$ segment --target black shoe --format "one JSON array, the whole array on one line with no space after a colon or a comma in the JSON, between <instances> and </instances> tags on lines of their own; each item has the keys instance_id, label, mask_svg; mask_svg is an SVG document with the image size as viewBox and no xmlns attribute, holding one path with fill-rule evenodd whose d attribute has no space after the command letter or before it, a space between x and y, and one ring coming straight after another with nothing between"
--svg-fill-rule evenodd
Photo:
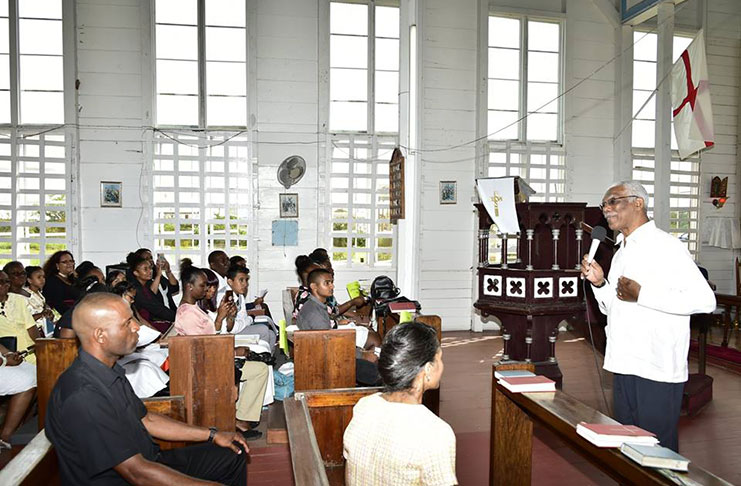
<instances>
[{"instance_id":1,"label":"black shoe","mask_svg":"<svg viewBox=\"0 0 741 486\"><path fill-rule=\"evenodd\" d=\"M246 440L254 440L258 439L262 437L262 432L259 431L255 429L249 429L251 430L243 431L240 430L240 432Z\"/></svg>"},{"instance_id":2,"label":"black shoe","mask_svg":"<svg viewBox=\"0 0 741 486\"><path fill-rule=\"evenodd\" d=\"M256 429L259 425L260 422L258 421L249 421L247 422L250 427L250 430Z\"/></svg>"}]
</instances>

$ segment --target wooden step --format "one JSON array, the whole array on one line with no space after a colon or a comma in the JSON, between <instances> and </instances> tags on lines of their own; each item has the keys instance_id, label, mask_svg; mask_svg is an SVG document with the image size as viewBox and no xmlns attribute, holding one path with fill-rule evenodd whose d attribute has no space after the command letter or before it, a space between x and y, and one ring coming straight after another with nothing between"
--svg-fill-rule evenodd
<instances>
[{"instance_id":1,"label":"wooden step","mask_svg":"<svg viewBox=\"0 0 741 486\"><path fill-rule=\"evenodd\" d=\"M267 444L288 444L288 436L286 427L286 423L284 411L283 402L277 400L270 405L268 411L269 415L268 419L267 438Z\"/></svg>"}]
</instances>

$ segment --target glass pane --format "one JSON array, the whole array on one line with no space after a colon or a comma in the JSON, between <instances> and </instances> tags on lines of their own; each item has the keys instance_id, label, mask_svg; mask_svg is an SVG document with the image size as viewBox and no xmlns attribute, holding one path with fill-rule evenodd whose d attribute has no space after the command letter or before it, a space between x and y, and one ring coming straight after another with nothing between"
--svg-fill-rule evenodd
<instances>
[{"instance_id":1,"label":"glass pane","mask_svg":"<svg viewBox=\"0 0 741 486\"><path fill-rule=\"evenodd\" d=\"M489 59L488 74L489 78L511 79L515 80L519 79L520 65L520 51L508 49L489 48Z\"/></svg>"},{"instance_id":2,"label":"glass pane","mask_svg":"<svg viewBox=\"0 0 741 486\"><path fill-rule=\"evenodd\" d=\"M348 101L350 100L357 101L363 101L367 100L367 70L347 69L331 69L330 84L330 100Z\"/></svg>"},{"instance_id":3,"label":"glass pane","mask_svg":"<svg viewBox=\"0 0 741 486\"><path fill-rule=\"evenodd\" d=\"M25 55L20 57L20 86L22 90L63 90L63 58L58 56L31 56Z\"/></svg>"},{"instance_id":4,"label":"glass pane","mask_svg":"<svg viewBox=\"0 0 741 486\"><path fill-rule=\"evenodd\" d=\"M198 66L196 61L181 61L157 60L157 93L184 94L198 94Z\"/></svg>"},{"instance_id":5,"label":"glass pane","mask_svg":"<svg viewBox=\"0 0 741 486\"><path fill-rule=\"evenodd\" d=\"M530 52L528 60L528 81L537 81L558 82L559 78L559 55L555 53L548 53Z\"/></svg>"},{"instance_id":6,"label":"glass pane","mask_svg":"<svg viewBox=\"0 0 741 486\"><path fill-rule=\"evenodd\" d=\"M363 131L367 131L367 103L361 102L333 102L330 102L330 130L342 130Z\"/></svg>"},{"instance_id":7,"label":"glass pane","mask_svg":"<svg viewBox=\"0 0 741 486\"><path fill-rule=\"evenodd\" d=\"M518 138L518 125L517 121L519 117L517 112L508 112L492 110L488 110L488 129L489 139L506 140Z\"/></svg>"},{"instance_id":8,"label":"glass pane","mask_svg":"<svg viewBox=\"0 0 741 486\"><path fill-rule=\"evenodd\" d=\"M236 61L244 62L246 58L246 38L244 29L211 27L206 27L206 60Z\"/></svg>"},{"instance_id":9,"label":"glass pane","mask_svg":"<svg viewBox=\"0 0 741 486\"><path fill-rule=\"evenodd\" d=\"M489 109L508 110L518 111L519 107L519 81L493 80L489 80L488 85L488 105Z\"/></svg>"},{"instance_id":10,"label":"glass pane","mask_svg":"<svg viewBox=\"0 0 741 486\"><path fill-rule=\"evenodd\" d=\"M399 41L391 39L376 39L376 69L383 70L399 70Z\"/></svg>"},{"instance_id":11,"label":"glass pane","mask_svg":"<svg viewBox=\"0 0 741 486\"><path fill-rule=\"evenodd\" d=\"M7 1L3 1L1 2L0 3L0 16L7 17L9 16L8 3Z\"/></svg>"},{"instance_id":12,"label":"glass pane","mask_svg":"<svg viewBox=\"0 0 741 486\"><path fill-rule=\"evenodd\" d=\"M157 23L174 23L196 25L197 21L197 0L156 0L155 7L155 18Z\"/></svg>"},{"instance_id":13,"label":"glass pane","mask_svg":"<svg viewBox=\"0 0 741 486\"><path fill-rule=\"evenodd\" d=\"M9 69L9 55L5 54L0 54L0 90L9 90L9 76L10 78Z\"/></svg>"},{"instance_id":14,"label":"glass pane","mask_svg":"<svg viewBox=\"0 0 741 486\"><path fill-rule=\"evenodd\" d=\"M0 18L0 53L9 53L9 26L7 18ZM0 2L2 4L7 8L7 2Z\"/></svg>"},{"instance_id":15,"label":"glass pane","mask_svg":"<svg viewBox=\"0 0 741 486\"><path fill-rule=\"evenodd\" d=\"M633 48L634 52L634 60L652 61L657 62L657 35L653 33L638 32L634 32L634 44Z\"/></svg>"},{"instance_id":16,"label":"glass pane","mask_svg":"<svg viewBox=\"0 0 741 486\"><path fill-rule=\"evenodd\" d=\"M163 25L156 25L156 58L160 58L191 60L197 60L197 27L192 27Z\"/></svg>"},{"instance_id":17,"label":"glass pane","mask_svg":"<svg viewBox=\"0 0 741 486\"><path fill-rule=\"evenodd\" d=\"M379 132L398 132L398 104L379 104L377 103L375 107L375 129Z\"/></svg>"},{"instance_id":18,"label":"glass pane","mask_svg":"<svg viewBox=\"0 0 741 486\"><path fill-rule=\"evenodd\" d=\"M673 62L675 62L680 56L689 46L693 39L690 37L673 36Z\"/></svg>"},{"instance_id":19,"label":"glass pane","mask_svg":"<svg viewBox=\"0 0 741 486\"><path fill-rule=\"evenodd\" d=\"M18 6L19 17L44 18L62 19L62 0L20 0Z\"/></svg>"},{"instance_id":20,"label":"glass pane","mask_svg":"<svg viewBox=\"0 0 741 486\"><path fill-rule=\"evenodd\" d=\"M0 91L0 123L10 123L10 95L9 91Z\"/></svg>"},{"instance_id":21,"label":"glass pane","mask_svg":"<svg viewBox=\"0 0 741 486\"><path fill-rule=\"evenodd\" d=\"M558 109L558 102L556 99L558 96L558 84L534 83L528 83L528 89L527 108L528 112L538 111L542 113L543 112L557 113Z\"/></svg>"},{"instance_id":22,"label":"glass pane","mask_svg":"<svg viewBox=\"0 0 741 486\"><path fill-rule=\"evenodd\" d=\"M489 16L489 31L488 35L489 39L489 46L501 47L520 48L520 20L511 18Z\"/></svg>"},{"instance_id":23,"label":"glass pane","mask_svg":"<svg viewBox=\"0 0 741 486\"><path fill-rule=\"evenodd\" d=\"M246 109L246 97L219 97L209 96L207 99L207 124L213 126L246 126L246 120L247 116Z\"/></svg>"},{"instance_id":24,"label":"glass pane","mask_svg":"<svg viewBox=\"0 0 741 486\"><path fill-rule=\"evenodd\" d=\"M367 5L338 3L332 2L330 5L330 33L335 34L344 34L367 35L368 31L368 9Z\"/></svg>"},{"instance_id":25,"label":"glass pane","mask_svg":"<svg viewBox=\"0 0 741 486\"><path fill-rule=\"evenodd\" d=\"M64 97L62 92L21 92L20 104L21 112L21 123L64 123L64 107L63 105Z\"/></svg>"},{"instance_id":26,"label":"glass pane","mask_svg":"<svg viewBox=\"0 0 741 486\"><path fill-rule=\"evenodd\" d=\"M399 81L399 76L398 72L376 72L375 83L375 93L376 101L381 102L398 103Z\"/></svg>"},{"instance_id":27,"label":"glass pane","mask_svg":"<svg viewBox=\"0 0 741 486\"><path fill-rule=\"evenodd\" d=\"M206 4L206 25L234 26L239 27L246 27L245 0L209 0Z\"/></svg>"},{"instance_id":28,"label":"glass pane","mask_svg":"<svg viewBox=\"0 0 741 486\"><path fill-rule=\"evenodd\" d=\"M399 38L399 27L400 23L399 8L393 7L377 6L375 13L375 31L376 37L384 37Z\"/></svg>"},{"instance_id":29,"label":"glass pane","mask_svg":"<svg viewBox=\"0 0 741 486\"><path fill-rule=\"evenodd\" d=\"M206 63L207 77L207 85L208 94L237 95L243 96L246 95L246 63L234 63L214 62L210 61Z\"/></svg>"},{"instance_id":30,"label":"glass pane","mask_svg":"<svg viewBox=\"0 0 741 486\"><path fill-rule=\"evenodd\" d=\"M645 91L633 91L633 112L636 117L643 119L654 120L656 112L656 96L651 96L653 92ZM639 114L638 112L646 101L646 100L650 95L651 98Z\"/></svg>"},{"instance_id":31,"label":"glass pane","mask_svg":"<svg viewBox=\"0 0 741 486\"><path fill-rule=\"evenodd\" d=\"M637 120L632 121L632 143L633 147L638 147L655 148L655 122L651 121Z\"/></svg>"},{"instance_id":32,"label":"glass pane","mask_svg":"<svg viewBox=\"0 0 741 486\"><path fill-rule=\"evenodd\" d=\"M545 114L538 113L532 114L527 118L527 140L549 141L553 141L557 140L557 134L558 118L556 114Z\"/></svg>"},{"instance_id":33,"label":"glass pane","mask_svg":"<svg viewBox=\"0 0 741 486\"><path fill-rule=\"evenodd\" d=\"M331 36L330 41L330 67L337 67L362 68L367 68L367 38L363 37L335 36Z\"/></svg>"},{"instance_id":34,"label":"glass pane","mask_svg":"<svg viewBox=\"0 0 741 486\"><path fill-rule=\"evenodd\" d=\"M528 24L528 49L531 50L558 52L560 45L560 37L559 33L560 27L558 23L551 23L530 21Z\"/></svg>"},{"instance_id":35,"label":"glass pane","mask_svg":"<svg viewBox=\"0 0 741 486\"><path fill-rule=\"evenodd\" d=\"M198 125L198 100L197 96L168 95L157 95L157 123L163 125Z\"/></svg>"},{"instance_id":36,"label":"glass pane","mask_svg":"<svg viewBox=\"0 0 741 486\"><path fill-rule=\"evenodd\" d=\"M656 63L644 62L633 62L633 89L654 90L656 87L656 73L657 67Z\"/></svg>"},{"instance_id":37,"label":"glass pane","mask_svg":"<svg viewBox=\"0 0 741 486\"><path fill-rule=\"evenodd\" d=\"M55 20L31 20L19 19L19 50L21 54L43 54L62 55L62 22Z\"/></svg>"}]
</instances>

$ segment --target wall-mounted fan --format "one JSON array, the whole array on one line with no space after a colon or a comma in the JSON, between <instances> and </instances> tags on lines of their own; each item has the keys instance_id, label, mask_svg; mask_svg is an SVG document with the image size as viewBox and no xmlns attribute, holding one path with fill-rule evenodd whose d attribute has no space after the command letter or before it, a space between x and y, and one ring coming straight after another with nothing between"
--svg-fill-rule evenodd
<instances>
[{"instance_id":1,"label":"wall-mounted fan","mask_svg":"<svg viewBox=\"0 0 741 486\"><path fill-rule=\"evenodd\" d=\"M284 186L286 190L296 183L302 178L306 171L306 163L303 157L297 155L293 155L286 158L280 165L277 170L277 178L280 184Z\"/></svg>"}]
</instances>

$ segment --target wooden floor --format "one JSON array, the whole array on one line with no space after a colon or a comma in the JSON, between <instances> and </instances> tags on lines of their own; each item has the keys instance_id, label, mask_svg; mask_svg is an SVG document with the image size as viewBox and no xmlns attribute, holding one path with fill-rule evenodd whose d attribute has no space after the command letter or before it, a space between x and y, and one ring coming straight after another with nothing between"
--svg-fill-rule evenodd
<instances>
[{"instance_id":1,"label":"wooden floor","mask_svg":"<svg viewBox=\"0 0 741 486\"><path fill-rule=\"evenodd\" d=\"M443 359L445 367L441 389L440 416L451 425L457 436L457 476L462 486L487 485L491 391L491 364L502 350L502 338L495 333L447 332L443 334ZM709 366L707 371L714 379L714 400L695 418L682 417L680 424L680 451L691 460L734 484L741 483L741 376ZM533 485L611 485L616 483L588 463L547 431L536 428L533 450ZM605 410L591 347L588 342L569 333L561 333L556 351L564 377L563 390L593 407ZM260 447L256 444L252 448L249 485L290 485L290 459L285 447ZM611 394L609 378L606 395L609 401ZM691 372L697 365L691 362Z\"/></svg>"}]
</instances>

